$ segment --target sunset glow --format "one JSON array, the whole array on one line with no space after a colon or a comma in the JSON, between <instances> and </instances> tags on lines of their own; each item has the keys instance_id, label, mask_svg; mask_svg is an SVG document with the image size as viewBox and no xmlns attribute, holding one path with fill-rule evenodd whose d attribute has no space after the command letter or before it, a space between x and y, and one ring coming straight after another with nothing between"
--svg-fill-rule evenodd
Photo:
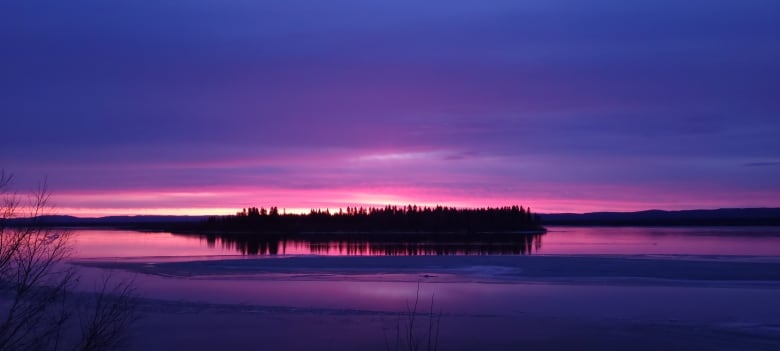
<instances>
[{"instance_id":1,"label":"sunset glow","mask_svg":"<svg viewBox=\"0 0 780 351\"><path fill-rule=\"evenodd\" d=\"M241 0L0 0L0 350L275 350L279 351L382 350L590 350L613 351L700 350L780 350L780 0Z\"/></svg>"},{"instance_id":2,"label":"sunset glow","mask_svg":"<svg viewBox=\"0 0 780 351\"><path fill-rule=\"evenodd\" d=\"M285 2L251 2L175 1L168 5L140 1L113 7L87 1L71 8L53 0L39 7L15 1L0 7L3 53L0 57L0 110L3 116L0 168L16 175L14 189L23 193L47 178L60 213L87 216L114 214L225 214L251 205L298 209L401 204L464 206L522 204L543 212L571 212L780 206L780 111L776 91L780 60L778 2L718 1L703 14L698 5L672 1L630 2L598 1L592 6L545 1L500 2L458 1L414 3L345 1L330 6L302 6Z\"/></svg>"}]
</instances>

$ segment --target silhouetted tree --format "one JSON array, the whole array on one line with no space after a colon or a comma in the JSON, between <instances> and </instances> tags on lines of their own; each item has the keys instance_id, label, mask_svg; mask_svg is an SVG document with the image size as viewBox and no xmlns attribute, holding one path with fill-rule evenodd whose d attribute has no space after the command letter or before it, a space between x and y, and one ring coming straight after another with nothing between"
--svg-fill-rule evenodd
<instances>
[{"instance_id":1,"label":"silhouetted tree","mask_svg":"<svg viewBox=\"0 0 780 351\"><path fill-rule=\"evenodd\" d=\"M431 207L411 205L401 207L388 205L384 207L346 207L346 212L331 213L329 209L312 209L306 214L280 214L277 206L272 206L269 211L255 207L250 207L232 216L210 218L204 225L208 229L243 231L269 233L316 232L369 232L468 233L515 232L533 230L542 230L539 217L534 215L530 210L517 205L511 206L464 209L442 206Z\"/></svg>"},{"instance_id":2,"label":"silhouetted tree","mask_svg":"<svg viewBox=\"0 0 780 351\"><path fill-rule=\"evenodd\" d=\"M44 183L32 197L30 203L26 207L18 197L7 193L12 177L0 171L0 245L0 297L6 301L0 308L0 351L73 349L86 351L115 349L128 331L128 327L134 318L135 294L130 283L109 284L107 280L102 289L94 295L95 300L91 303L76 298L72 291L78 277L75 268L62 263L71 252L70 237L67 232L39 226L41 216L47 214L49 194ZM29 209L28 217L31 221L22 226L7 226L7 220L17 217L17 212L23 208ZM66 333L81 330L81 338L66 338ZM73 310L81 306L86 308L84 315L73 315ZM72 345L62 345L69 340L76 343ZM83 323L78 326L77 316Z\"/></svg>"}]
</instances>

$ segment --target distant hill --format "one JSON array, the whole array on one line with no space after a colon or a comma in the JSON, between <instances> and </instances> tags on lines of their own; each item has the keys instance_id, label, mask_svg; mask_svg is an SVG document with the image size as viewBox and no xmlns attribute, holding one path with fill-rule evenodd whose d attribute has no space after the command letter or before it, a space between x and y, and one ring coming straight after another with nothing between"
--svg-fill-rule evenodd
<instances>
[{"instance_id":1,"label":"distant hill","mask_svg":"<svg viewBox=\"0 0 780 351\"><path fill-rule=\"evenodd\" d=\"M674 211L652 210L633 212L596 212L579 214L569 213L540 214L542 225L564 225L647 226L714 226L735 225L758 226L762 225L775 226L780 226L780 208L725 208L710 210L688 210ZM39 218L40 223L49 226L124 226L197 222L207 220L209 216L176 216L141 215L137 216L113 216L93 218L83 218L71 216L46 216ZM11 225L23 225L32 221L27 218L11 219L7 223Z\"/></svg>"},{"instance_id":2,"label":"distant hill","mask_svg":"<svg viewBox=\"0 0 780 351\"><path fill-rule=\"evenodd\" d=\"M765 225L775 226L780 224L780 208L725 208L710 210L687 210L675 211L653 210L634 212L596 212L580 214L567 213L551 214L540 214L543 225L592 225L625 226L633 225L642 226L718 226L733 225L752 225L756 226Z\"/></svg>"},{"instance_id":3,"label":"distant hill","mask_svg":"<svg viewBox=\"0 0 780 351\"><path fill-rule=\"evenodd\" d=\"M85 218L61 215L52 215L48 216L42 216L37 218L37 223L47 226L120 226L140 224L157 224L198 222L207 220L209 216L176 216L154 215L120 216L111 216L92 218ZM7 221L11 225L25 225L32 222L32 218L17 218Z\"/></svg>"}]
</instances>

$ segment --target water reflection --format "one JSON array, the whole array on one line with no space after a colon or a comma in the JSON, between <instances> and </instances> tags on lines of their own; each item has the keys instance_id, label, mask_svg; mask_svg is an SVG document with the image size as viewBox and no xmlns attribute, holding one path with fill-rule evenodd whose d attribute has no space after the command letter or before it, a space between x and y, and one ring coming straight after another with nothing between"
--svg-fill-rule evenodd
<instances>
[{"instance_id":1,"label":"water reflection","mask_svg":"<svg viewBox=\"0 0 780 351\"><path fill-rule=\"evenodd\" d=\"M136 257L172 257L254 255L430 255L531 254L563 255L602 254L635 255L650 254L697 255L754 255L775 256L780 255L780 230L776 227L685 228L569 227L553 227L543 236L518 236L509 241L493 240L482 242L463 240L392 240L388 239L368 241L355 237L347 237L336 240L324 240L312 237L305 240L284 240L280 238L261 240L248 238L224 237L217 235L176 235L166 232L151 233L126 230L100 229L74 229L75 256L82 258L115 257L129 258Z\"/></svg>"},{"instance_id":2,"label":"water reflection","mask_svg":"<svg viewBox=\"0 0 780 351\"><path fill-rule=\"evenodd\" d=\"M542 244L542 234L504 234L476 239L467 238L463 236L447 240L440 238L425 238L414 240L388 240L388 238L377 238L371 240L352 238L341 238L336 240L311 238L297 239L289 239L281 237L253 235L229 235L203 234L198 236L205 241L209 248L219 248L238 252L244 255L281 255L304 254L350 256L370 255L377 256L457 255L522 255L529 254L540 249Z\"/></svg>"}]
</instances>

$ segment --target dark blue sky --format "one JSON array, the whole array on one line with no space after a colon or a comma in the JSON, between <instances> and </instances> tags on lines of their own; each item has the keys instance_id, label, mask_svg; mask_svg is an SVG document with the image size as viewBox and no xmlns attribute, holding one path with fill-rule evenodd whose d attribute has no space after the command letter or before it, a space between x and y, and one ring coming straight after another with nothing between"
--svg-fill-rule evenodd
<instances>
[{"instance_id":1,"label":"dark blue sky","mask_svg":"<svg viewBox=\"0 0 780 351\"><path fill-rule=\"evenodd\" d=\"M379 1L3 1L0 5L0 108L3 136L0 140L0 167L17 175L17 187L25 188L47 176L62 212L78 214L227 212L239 207L275 203L294 208L414 202L463 206L512 203L530 204L543 211L575 211L780 205L780 1L765 1Z\"/></svg>"}]
</instances>

